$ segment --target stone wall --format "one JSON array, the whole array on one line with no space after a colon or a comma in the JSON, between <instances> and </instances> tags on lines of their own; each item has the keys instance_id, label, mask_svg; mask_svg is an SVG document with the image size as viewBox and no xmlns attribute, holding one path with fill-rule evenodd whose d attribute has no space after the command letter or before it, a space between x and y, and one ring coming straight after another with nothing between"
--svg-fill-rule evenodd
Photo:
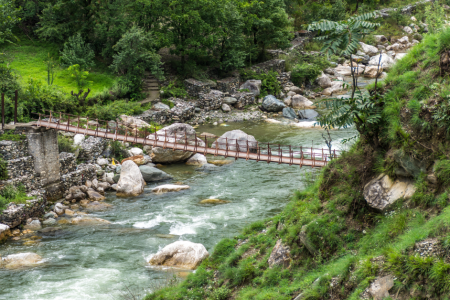
<instances>
[{"instance_id":1,"label":"stone wall","mask_svg":"<svg viewBox=\"0 0 450 300\"><path fill-rule=\"evenodd\" d=\"M81 161L91 162L95 161L103 152L108 142L108 140L100 137L96 137L90 136L88 138L82 141L80 152L78 156L78 159L83 160ZM109 128L113 128L112 126Z\"/></svg>"},{"instance_id":2,"label":"stone wall","mask_svg":"<svg viewBox=\"0 0 450 300\"><path fill-rule=\"evenodd\" d=\"M198 102L198 106L202 108L206 111L208 111L218 109L222 106L223 102L223 97L224 97L222 92L217 90L211 90L209 93L205 94L200 94L200 96Z\"/></svg>"},{"instance_id":3,"label":"stone wall","mask_svg":"<svg viewBox=\"0 0 450 300\"><path fill-rule=\"evenodd\" d=\"M62 152L64 153L60 153L59 157L60 167L60 176L65 175L72 172L75 172L77 168L76 159L74 154L70 153Z\"/></svg>"},{"instance_id":4,"label":"stone wall","mask_svg":"<svg viewBox=\"0 0 450 300\"><path fill-rule=\"evenodd\" d=\"M61 176L61 186L64 191L68 190L70 187L84 185L88 179L91 181L97 178L97 172L96 167L92 164L80 164L75 171Z\"/></svg>"},{"instance_id":5,"label":"stone wall","mask_svg":"<svg viewBox=\"0 0 450 300\"><path fill-rule=\"evenodd\" d=\"M19 158L24 156L24 153L28 153L28 143L27 139L22 141L0 141L0 157L3 157L4 160L10 160Z\"/></svg>"},{"instance_id":6,"label":"stone wall","mask_svg":"<svg viewBox=\"0 0 450 300\"><path fill-rule=\"evenodd\" d=\"M42 187L41 178L34 173L30 175L26 175L2 181L0 181L0 189L7 185L20 186L18 185L22 184L27 192L31 192L33 191L40 190Z\"/></svg>"},{"instance_id":7,"label":"stone wall","mask_svg":"<svg viewBox=\"0 0 450 300\"><path fill-rule=\"evenodd\" d=\"M205 82L200 81L193 79L187 79L184 81L184 85L189 95L190 96L194 98L198 98L200 94L205 94L209 93L210 89L210 84Z\"/></svg>"},{"instance_id":8,"label":"stone wall","mask_svg":"<svg viewBox=\"0 0 450 300\"><path fill-rule=\"evenodd\" d=\"M274 59L258 64L257 64L251 67L252 70L258 73L266 73L270 71L274 71L280 74L281 73L285 72L285 60L278 59Z\"/></svg>"},{"instance_id":9,"label":"stone wall","mask_svg":"<svg viewBox=\"0 0 450 300\"><path fill-rule=\"evenodd\" d=\"M32 156L28 156L19 158L15 159L7 160L8 179L12 179L20 177L33 175L35 172L34 160Z\"/></svg>"},{"instance_id":10,"label":"stone wall","mask_svg":"<svg viewBox=\"0 0 450 300\"><path fill-rule=\"evenodd\" d=\"M27 204L18 204L10 203L8 207L0 214L0 223L7 225L12 228L16 227L28 219L28 218L39 217L43 215L45 211L44 211L46 203L47 203L45 197L39 197L36 199L27 201Z\"/></svg>"},{"instance_id":11,"label":"stone wall","mask_svg":"<svg viewBox=\"0 0 450 300\"><path fill-rule=\"evenodd\" d=\"M148 123L154 122L160 125L173 122L179 122L183 123L193 118L195 114L195 107L189 102L176 98L171 100L176 104L172 109L168 110L162 110L158 111L154 110L149 110L140 115L136 117Z\"/></svg>"},{"instance_id":12,"label":"stone wall","mask_svg":"<svg viewBox=\"0 0 450 300\"><path fill-rule=\"evenodd\" d=\"M291 72L283 72L277 76L277 79L281 86L283 88L289 84L287 83L291 83Z\"/></svg>"},{"instance_id":13,"label":"stone wall","mask_svg":"<svg viewBox=\"0 0 450 300\"><path fill-rule=\"evenodd\" d=\"M247 105L256 103L255 102L255 96L253 93L243 92L239 92L232 95L230 96L237 99L238 101L233 105L237 108L241 109L245 107Z\"/></svg>"},{"instance_id":14,"label":"stone wall","mask_svg":"<svg viewBox=\"0 0 450 300\"><path fill-rule=\"evenodd\" d=\"M224 93L228 93L230 94L235 93L238 91L239 87L239 78L235 77L227 77L229 78L222 79L217 81L217 85L216 89Z\"/></svg>"}]
</instances>

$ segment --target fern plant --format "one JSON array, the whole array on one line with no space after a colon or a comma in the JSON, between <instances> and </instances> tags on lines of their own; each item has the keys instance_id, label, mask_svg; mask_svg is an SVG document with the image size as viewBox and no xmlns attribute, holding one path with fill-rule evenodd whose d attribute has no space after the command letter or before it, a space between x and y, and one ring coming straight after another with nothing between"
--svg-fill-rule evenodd
<instances>
[{"instance_id":1,"label":"fern plant","mask_svg":"<svg viewBox=\"0 0 450 300\"><path fill-rule=\"evenodd\" d=\"M366 13L358 16L354 16L346 20L336 22L327 20L321 20L308 25L308 31L318 31L318 35L315 39L322 42L323 44L322 52L326 52L327 54L350 55L359 47L359 43L362 38L377 28L381 24L368 21L368 20L377 16L372 12L370 13Z\"/></svg>"}]
</instances>

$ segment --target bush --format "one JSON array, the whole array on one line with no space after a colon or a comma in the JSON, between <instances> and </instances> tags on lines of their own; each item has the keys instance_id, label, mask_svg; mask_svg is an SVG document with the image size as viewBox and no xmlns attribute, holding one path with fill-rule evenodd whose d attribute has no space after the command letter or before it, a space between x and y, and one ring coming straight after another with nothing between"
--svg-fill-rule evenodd
<instances>
[{"instance_id":1,"label":"bush","mask_svg":"<svg viewBox=\"0 0 450 300\"><path fill-rule=\"evenodd\" d=\"M79 33L71 37L69 37L68 41L64 44L64 48L61 52L61 60L63 65L67 67L69 66L78 65L84 70L90 67L94 66L94 59L95 55L89 44L85 43L80 33Z\"/></svg>"},{"instance_id":2,"label":"bush","mask_svg":"<svg viewBox=\"0 0 450 300\"><path fill-rule=\"evenodd\" d=\"M15 134L12 132L7 132L1 135L0 136L0 141L4 140L11 141L21 141L26 139L26 135L20 134Z\"/></svg>"},{"instance_id":3,"label":"bush","mask_svg":"<svg viewBox=\"0 0 450 300\"><path fill-rule=\"evenodd\" d=\"M242 70L240 73L241 79L244 81L251 79L261 80L262 83L261 88L261 92L259 97L264 97L268 95L278 95L281 91L281 87L277 79L278 73L274 71L270 71L267 73L258 73L252 70Z\"/></svg>"},{"instance_id":4,"label":"bush","mask_svg":"<svg viewBox=\"0 0 450 300\"><path fill-rule=\"evenodd\" d=\"M12 185L6 185L0 192L0 209L4 209L6 205L10 202L13 202L18 204L21 203L26 203L26 200L32 199L31 197L27 197L24 186L20 184L20 185L16 187Z\"/></svg>"},{"instance_id":5,"label":"bush","mask_svg":"<svg viewBox=\"0 0 450 300\"><path fill-rule=\"evenodd\" d=\"M73 140L69 137L64 136L62 135L58 135L58 145L59 153L63 152L74 153L76 152L77 148L77 147L73 145Z\"/></svg>"},{"instance_id":6,"label":"bush","mask_svg":"<svg viewBox=\"0 0 450 300\"><path fill-rule=\"evenodd\" d=\"M186 98L188 95L183 85L178 83L174 81L171 81L168 86L162 88L163 92L161 96L164 100L165 99L172 97L179 98Z\"/></svg>"},{"instance_id":7,"label":"bush","mask_svg":"<svg viewBox=\"0 0 450 300\"><path fill-rule=\"evenodd\" d=\"M114 120L121 115L134 115L143 113L147 109L147 106L143 106L138 102L131 102L124 100L118 100L104 105L96 104L92 106L87 108L86 115L90 117L102 120Z\"/></svg>"},{"instance_id":8,"label":"bush","mask_svg":"<svg viewBox=\"0 0 450 300\"><path fill-rule=\"evenodd\" d=\"M0 64L0 93L4 93L7 97L13 97L15 90L19 90L20 87L17 76L11 68L7 66L3 65Z\"/></svg>"},{"instance_id":9,"label":"bush","mask_svg":"<svg viewBox=\"0 0 450 300\"><path fill-rule=\"evenodd\" d=\"M318 65L311 64L307 63L303 63L296 65L293 69L291 75L291 81L298 86L299 86L313 82L321 73L321 71L322 71Z\"/></svg>"}]
</instances>

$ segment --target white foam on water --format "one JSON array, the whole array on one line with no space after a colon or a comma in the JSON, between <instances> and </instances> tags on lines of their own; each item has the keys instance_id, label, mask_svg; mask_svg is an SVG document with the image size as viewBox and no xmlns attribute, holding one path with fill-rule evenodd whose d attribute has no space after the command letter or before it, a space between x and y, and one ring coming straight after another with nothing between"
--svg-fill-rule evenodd
<instances>
[{"instance_id":1,"label":"white foam on water","mask_svg":"<svg viewBox=\"0 0 450 300\"><path fill-rule=\"evenodd\" d=\"M142 228L146 229L151 228L157 226L161 223L164 222L169 223L173 223L173 221L167 220L164 216L160 215L157 215L155 219L153 219L146 221L136 222L133 226L133 227L138 228Z\"/></svg>"}]
</instances>

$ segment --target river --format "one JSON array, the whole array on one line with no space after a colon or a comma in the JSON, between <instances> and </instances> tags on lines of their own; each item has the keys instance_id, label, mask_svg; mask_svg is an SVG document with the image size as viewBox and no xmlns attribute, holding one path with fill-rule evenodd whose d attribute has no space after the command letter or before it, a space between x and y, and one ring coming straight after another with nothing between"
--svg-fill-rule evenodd
<instances>
[{"instance_id":1,"label":"river","mask_svg":"<svg viewBox=\"0 0 450 300\"><path fill-rule=\"evenodd\" d=\"M202 172L193 167L182 164L169 165L161 169L175 177L171 182L181 182L192 187L187 191L157 195L150 193L150 189L158 184L147 184L144 194L135 198L116 198L113 193L109 193L106 200L114 208L94 215L111 221L112 225L87 227L63 224L61 234L54 236L44 236L16 241L8 241L0 246L1 256L23 252L34 252L45 258L45 262L36 268L24 270L0 270L0 299L44 299L48 300L91 299L114 299L117 294L128 286L144 294L171 275L167 271L150 267L147 263L149 257L165 246L177 240L187 240L203 244L210 253L219 240L237 235L246 225L275 215L280 212L289 200L293 191L303 187L302 179L306 172L318 172L311 168L241 160L230 163L207 172ZM219 126L205 125L196 129L199 133L208 132L218 135L233 129L240 129L254 136L258 141L321 148L326 148L322 135L323 130L302 128L262 122L245 122ZM345 148L339 141L356 135L354 129L331 130L335 150ZM219 205L200 205L200 201L209 198L217 198L231 202ZM185 276L188 272L178 272L177 276Z\"/></svg>"}]
</instances>

